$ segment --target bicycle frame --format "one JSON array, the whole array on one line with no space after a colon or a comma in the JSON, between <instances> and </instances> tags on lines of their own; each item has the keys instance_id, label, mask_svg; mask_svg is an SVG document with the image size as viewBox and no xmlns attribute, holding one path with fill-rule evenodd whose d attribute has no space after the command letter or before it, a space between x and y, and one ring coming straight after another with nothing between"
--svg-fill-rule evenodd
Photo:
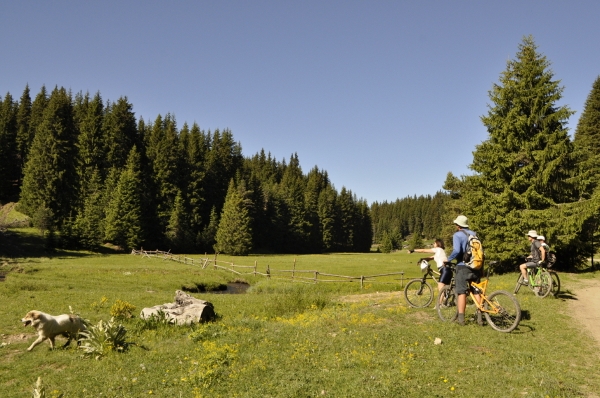
<instances>
[{"instance_id":1,"label":"bicycle frame","mask_svg":"<svg viewBox=\"0 0 600 398\"><path fill-rule=\"evenodd\" d=\"M541 279L542 272L546 270L541 266L537 266L539 267L531 268L527 268L528 282L530 287L534 288L538 287L538 288L542 286ZM537 282L535 281L539 281L539 283Z\"/></svg>"},{"instance_id":2,"label":"bicycle frame","mask_svg":"<svg viewBox=\"0 0 600 398\"><path fill-rule=\"evenodd\" d=\"M440 275L439 273L435 271L430 267L429 266L427 273L425 273L421 279L422 279L422 283L426 283L425 282L428 278L429 277L437 283L439 283L438 279L435 278L435 274ZM414 279L418 279L420 278L416 278Z\"/></svg>"},{"instance_id":3,"label":"bicycle frame","mask_svg":"<svg viewBox=\"0 0 600 398\"><path fill-rule=\"evenodd\" d=\"M489 279L483 281L478 283L474 282L470 282L469 294L471 298L477 307L479 311L488 313L497 314L499 311L498 307L491 301L487 297L485 293L488 285ZM475 296L473 292L473 288L479 289L480 293L479 294L480 300L478 301ZM484 307L484 302L487 302L490 308L486 310Z\"/></svg>"}]
</instances>

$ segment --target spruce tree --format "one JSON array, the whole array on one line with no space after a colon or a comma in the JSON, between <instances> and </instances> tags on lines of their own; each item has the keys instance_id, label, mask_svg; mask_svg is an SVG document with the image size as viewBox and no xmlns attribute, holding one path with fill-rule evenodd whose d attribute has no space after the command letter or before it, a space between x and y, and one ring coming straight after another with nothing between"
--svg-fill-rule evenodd
<instances>
[{"instance_id":1,"label":"spruce tree","mask_svg":"<svg viewBox=\"0 0 600 398\"><path fill-rule=\"evenodd\" d=\"M391 238L385 230L383 234L379 248L382 253L389 253L392 251L393 247L392 240Z\"/></svg>"},{"instance_id":2,"label":"spruce tree","mask_svg":"<svg viewBox=\"0 0 600 398\"><path fill-rule=\"evenodd\" d=\"M308 173L304 196L305 210L309 236L308 238L309 246L308 250L311 252L321 252L322 250L323 239L319 217L319 197L321 193L329 183L328 175L325 171L321 171L316 166Z\"/></svg>"},{"instance_id":3,"label":"spruce tree","mask_svg":"<svg viewBox=\"0 0 600 398\"><path fill-rule=\"evenodd\" d=\"M86 184L86 194L82 199L83 205L75 220L74 227L74 231L79 240L79 242L84 248L92 249L101 244L104 236L104 229L105 207L103 199L102 182L99 170L95 169L91 172L89 180Z\"/></svg>"},{"instance_id":4,"label":"spruce tree","mask_svg":"<svg viewBox=\"0 0 600 398\"><path fill-rule=\"evenodd\" d=\"M7 93L3 101L0 96L0 202L12 200L16 200L15 196L18 189L18 181L20 176L19 161L17 154L17 106L9 92Z\"/></svg>"},{"instance_id":5,"label":"spruce tree","mask_svg":"<svg viewBox=\"0 0 600 398\"><path fill-rule=\"evenodd\" d=\"M32 109L32 105L29 86L27 85L20 99L17 114L17 135L16 139L17 143L17 149L19 162L18 166L20 175L21 180L27 159L27 156L32 143L34 134L30 127L30 122Z\"/></svg>"},{"instance_id":6,"label":"spruce tree","mask_svg":"<svg viewBox=\"0 0 600 398\"><path fill-rule=\"evenodd\" d=\"M175 118L171 115L167 114L164 119L159 115L156 119L152 127L151 134L148 141L147 154L152 166L154 183L157 190L156 195L156 200L161 230L165 232L176 196L179 191L179 185L181 181L180 169L181 165L180 159L183 157L183 153L179 151L178 136Z\"/></svg>"},{"instance_id":7,"label":"spruce tree","mask_svg":"<svg viewBox=\"0 0 600 398\"><path fill-rule=\"evenodd\" d=\"M205 226L201 233L197 234L196 244L200 249L206 252L213 250L216 242L216 235L218 230L219 224L219 217L215 207L213 207L210 214L209 221L208 225Z\"/></svg>"},{"instance_id":8,"label":"spruce tree","mask_svg":"<svg viewBox=\"0 0 600 398\"><path fill-rule=\"evenodd\" d=\"M83 99L78 120L79 135L78 138L78 175L81 182L82 195L86 196L88 188L87 184L91 179L93 173L99 173L99 176L102 180L106 175L106 167L107 165L103 130L104 106L99 92L90 100L88 93Z\"/></svg>"},{"instance_id":9,"label":"spruce tree","mask_svg":"<svg viewBox=\"0 0 600 398\"><path fill-rule=\"evenodd\" d=\"M591 91L585 103L584 109L578 122L573 141L577 155L579 172L579 182L578 186L582 197L589 198L600 183L600 76L598 76L594 83Z\"/></svg>"},{"instance_id":10,"label":"spruce tree","mask_svg":"<svg viewBox=\"0 0 600 398\"><path fill-rule=\"evenodd\" d=\"M108 241L127 249L139 247L144 241L142 196L143 198L142 188L140 155L135 146L131 150L124 170L120 175L118 184L106 211L105 230L105 239Z\"/></svg>"},{"instance_id":11,"label":"spruce tree","mask_svg":"<svg viewBox=\"0 0 600 398\"><path fill-rule=\"evenodd\" d=\"M248 205L240 194L232 179L230 182L222 212L216 236L215 250L219 252L234 255L247 255L250 251L252 247L252 238L251 221L248 212Z\"/></svg>"},{"instance_id":12,"label":"spruce tree","mask_svg":"<svg viewBox=\"0 0 600 398\"><path fill-rule=\"evenodd\" d=\"M337 202L338 193L331 185L327 185L321 192L319 196L318 210L320 229L322 237L322 251L329 252L338 249L339 235L339 220Z\"/></svg>"},{"instance_id":13,"label":"spruce tree","mask_svg":"<svg viewBox=\"0 0 600 398\"><path fill-rule=\"evenodd\" d=\"M127 97L122 97L115 103L108 103L105 109L105 113L102 126L104 138L106 145L106 156L109 168L114 167L122 168L128 159L128 155L134 145L140 147L141 141L137 129L137 125L133 109L133 105L129 103Z\"/></svg>"},{"instance_id":14,"label":"spruce tree","mask_svg":"<svg viewBox=\"0 0 600 398\"><path fill-rule=\"evenodd\" d=\"M184 201L180 192L178 192L175 199L167 227L166 236L170 244L170 248L175 251L184 252L188 249L192 240L190 236L191 234L184 205Z\"/></svg>"},{"instance_id":15,"label":"spruce tree","mask_svg":"<svg viewBox=\"0 0 600 398\"><path fill-rule=\"evenodd\" d=\"M527 250L526 231L536 229L547 236L559 228L551 223L560 221L550 219L545 211L577 199L573 177L574 170L573 147L566 128L567 120L573 113L568 107L557 105L562 96L563 88L553 75L546 57L539 53L532 37L525 37L520 45L515 59L508 61L506 70L501 74L499 83L494 85L489 94L491 102L488 113L481 118L489 134L488 139L476 146L470 167L477 174L467 177L461 187L461 193L466 201L465 215L469 217L471 226L483 240L488 257L505 260L508 265Z\"/></svg>"},{"instance_id":16,"label":"spruce tree","mask_svg":"<svg viewBox=\"0 0 600 398\"><path fill-rule=\"evenodd\" d=\"M297 154L293 154L290 158L289 163L285 169L283 176L279 185L279 194L285 206L285 215L287 223L286 234L286 246L285 250L289 252L307 252L309 247L310 230L311 226L308 220L305 202L306 181L301 169L299 160Z\"/></svg>"},{"instance_id":17,"label":"spruce tree","mask_svg":"<svg viewBox=\"0 0 600 398\"><path fill-rule=\"evenodd\" d=\"M44 111L43 118L37 129L25 169L20 201L20 210L26 214L32 216L41 208L48 208L53 212L53 225L60 227L63 220L71 215L72 206L77 201L77 178L74 160L77 152L76 144L77 134L73 121L72 102L71 97L64 88L55 88Z\"/></svg>"}]
</instances>

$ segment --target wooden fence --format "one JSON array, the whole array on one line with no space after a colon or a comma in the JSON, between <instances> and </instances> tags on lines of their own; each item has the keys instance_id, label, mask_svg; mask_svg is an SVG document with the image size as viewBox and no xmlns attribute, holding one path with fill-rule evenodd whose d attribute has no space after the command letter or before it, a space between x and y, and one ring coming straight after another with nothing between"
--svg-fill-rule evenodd
<instances>
[{"instance_id":1,"label":"wooden fence","mask_svg":"<svg viewBox=\"0 0 600 398\"><path fill-rule=\"evenodd\" d=\"M151 258L156 258L173 261L194 266L199 266L203 269L210 267L225 270L237 275L244 275L263 276L268 278L307 283L322 283L360 282L361 289L363 289L365 282L371 282L375 281L382 284L395 284L400 283L400 287L403 288L405 280L403 271L399 272L372 275L350 276L326 273L315 270L304 270L296 269L296 259L294 259L293 268L288 270L272 269L268 264L264 272L258 271L258 262L254 260L254 265L239 265L232 262L228 262L217 259L217 254L212 258L192 258L181 255L175 255L171 253L158 250L151 251L133 249L131 254ZM390 276L398 276L398 278L393 278L393 282L388 281ZM377 279L386 277L387 281L382 281Z\"/></svg>"}]
</instances>

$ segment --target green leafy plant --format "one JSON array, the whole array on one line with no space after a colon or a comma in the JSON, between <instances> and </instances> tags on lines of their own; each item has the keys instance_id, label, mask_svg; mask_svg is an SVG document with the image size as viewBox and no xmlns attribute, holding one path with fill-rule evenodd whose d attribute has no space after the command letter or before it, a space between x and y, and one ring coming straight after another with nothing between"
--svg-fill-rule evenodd
<instances>
[{"instance_id":1,"label":"green leafy plant","mask_svg":"<svg viewBox=\"0 0 600 398\"><path fill-rule=\"evenodd\" d=\"M169 318L165 312L160 309L156 314L152 314L146 319L140 319L137 324L137 331L140 332L146 330L156 330L167 327L173 325L173 321Z\"/></svg>"},{"instance_id":2,"label":"green leafy plant","mask_svg":"<svg viewBox=\"0 0 600 398\"><path fill-rule=\"evenodd\" d=\"M115 323L114 318L107 322L101 320L95 325L90 326L86 331L80 333L86 338L82 343L80 347L88 356L94 356L98 359L112 351L123 352L127 350L130 344L125 339L127 331L123 325Z\"/></svg>"}]
</instances>

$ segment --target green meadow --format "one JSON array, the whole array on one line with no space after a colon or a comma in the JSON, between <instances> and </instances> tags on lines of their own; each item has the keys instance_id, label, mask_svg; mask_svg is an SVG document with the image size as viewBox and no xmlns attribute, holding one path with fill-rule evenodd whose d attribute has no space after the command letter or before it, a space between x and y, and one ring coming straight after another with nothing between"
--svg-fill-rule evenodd
<instances>
[{"instance_id":1,"label":"green meadow","mask_svg":"<svg viewBox=\"0 0 600 398\"><path fill-rule=\"evenodd\" d=\"M390 253L217 257L241 265L255 265L260 273L270 268L272 277L246 275L159 259L123 254L60 251L45 253L33 229L12 230L11 243L19 242L19 248L0 260L7 279L0 283L0 335L0 397L31 397L38 376L43 380L46 397L385 397L480 397L587 397L600 390L600 377L594 369L598 360L597 346L569 314L569 301L577 298L577 279L595 277L595 274L561 274L562 292L557 298L540 299L524 288L517 295L525 317L516 331L506 334L476 324L469 315L466 327L440 322L434 308L409 309L401 293L403 282L398 275L358 282L301 283L277 278L281 269L309 270L351 276L405 272L405 278L419 277L416 254ZM19 320L32 308L55 315L73 311L94 324L109 320L117 299L135 306L134 317L117 319L127 330L128 349L122 352L111 351L97 359L73 345L51 351L46 341L29 352L25 351L35 338L32 327L25 328ZM214 322L187 327L140 320L140 309L173 301L176 290L194 287L207 291L189 294L212 303L218 316ZM517 273L490 276L490 291L502 289L512 291ZM247 282L250 288L243 294L217 293L230 282ZM57 346L65 341L58 337Z\"/></svg>"}]
</instances>

